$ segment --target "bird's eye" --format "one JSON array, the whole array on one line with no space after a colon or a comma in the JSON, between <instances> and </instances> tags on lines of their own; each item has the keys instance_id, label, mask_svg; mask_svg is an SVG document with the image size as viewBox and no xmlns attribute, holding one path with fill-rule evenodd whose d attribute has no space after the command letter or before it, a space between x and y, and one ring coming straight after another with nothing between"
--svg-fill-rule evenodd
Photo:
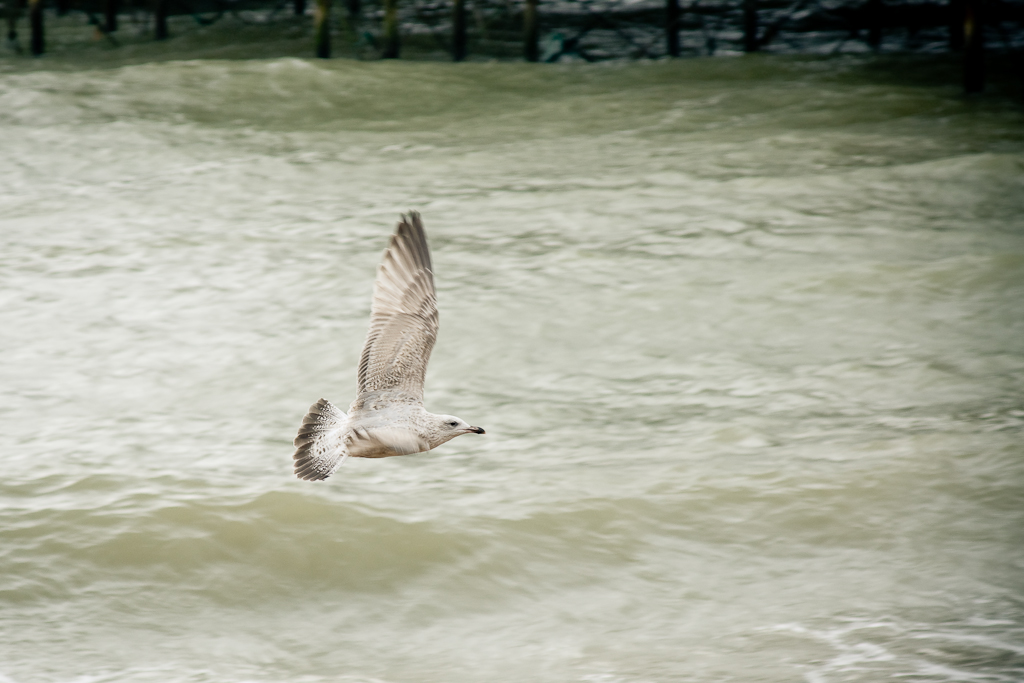
<instances>
[{"instance_id":1,"label":"bird's eye","mask_svg":"<svg viewBox=\"0 0 1024 683\"><path fill-rule=\"evenodd\" d=\"M451 424L449 425L453 427L457 426L458 423L453 421L453 422L448 423Z\"/></svg>"}]
</instances>

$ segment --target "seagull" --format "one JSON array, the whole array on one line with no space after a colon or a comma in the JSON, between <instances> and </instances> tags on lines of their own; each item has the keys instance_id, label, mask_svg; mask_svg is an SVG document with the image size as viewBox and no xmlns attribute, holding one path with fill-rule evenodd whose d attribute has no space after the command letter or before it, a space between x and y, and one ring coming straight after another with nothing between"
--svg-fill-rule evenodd
<instances>
[{"instance_id":1,"label":"seagull","mask_svg":"<svg viewBox=\"0 0 1024 683\"><path fill-rule=\"evenodd\" d=\"M433 449L460 435L471 433L484 434L484 429L470 425L458 417L427 412L423 405L423 385L429 357L435 342L439 323L431 259L422 221L417 212L402 217L378 268L374 288L369 329L358 369L358 394L346 414L322 397L310 407L294 440L294 473L301 480L325 480L349 457L380 458L418 453Z\"/></svg>"}]
</instances>

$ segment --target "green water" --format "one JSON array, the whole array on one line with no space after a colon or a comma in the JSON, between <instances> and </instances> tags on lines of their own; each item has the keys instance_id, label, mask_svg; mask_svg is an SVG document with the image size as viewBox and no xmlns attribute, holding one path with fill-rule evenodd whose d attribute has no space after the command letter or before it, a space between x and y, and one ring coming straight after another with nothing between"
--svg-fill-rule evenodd
<instances>
[{"instance_id":1,"label":"green water","mask_svg":"<svg viewBox=\"0 0 1024 683\"><path fill-rule=\"evenodd\" d=\"M835 59L730 59L589 66L566 65L315 62L296 59L163 61L111 67L87 57L5 63L0 79L0 664L2 683L199 682L743 682L1020 681L1024 673L1024 121L1019 104L996 97L968 101L928 63ZM323 485L300 482L291 475L291 440L308 405L321 396L347 406L366 329L374 268L400 210L422 211L433 250L442 327L427 379L427 406L488 429L420 456L351 461Z\"/></svg>"}]
</instances>

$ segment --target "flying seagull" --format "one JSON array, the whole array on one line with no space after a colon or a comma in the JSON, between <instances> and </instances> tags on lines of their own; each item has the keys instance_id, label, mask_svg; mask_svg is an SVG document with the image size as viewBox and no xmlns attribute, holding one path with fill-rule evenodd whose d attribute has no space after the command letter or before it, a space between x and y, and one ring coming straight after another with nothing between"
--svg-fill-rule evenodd
<instances>
[{"instance_id":1,"label":"flying seagull","mask_svg":"<svg viewBox=\"0 0 1024 683\"><path fill-rule=\"evenodd\" d=\"M438 315L430 254L419 213L411 212L398 225L378 269L374 289L369 330L358 369L358 396L352 403L347 414L322 398L310 407L295 438L294 473L302 480L321 480L329 478L348 457L381 458L429 451L459 435L470 433L485 434L484 429L470 425L458 417L428 413L423 406L423 387L426 368L438 329Z\"/></svg>"}]
</instances>

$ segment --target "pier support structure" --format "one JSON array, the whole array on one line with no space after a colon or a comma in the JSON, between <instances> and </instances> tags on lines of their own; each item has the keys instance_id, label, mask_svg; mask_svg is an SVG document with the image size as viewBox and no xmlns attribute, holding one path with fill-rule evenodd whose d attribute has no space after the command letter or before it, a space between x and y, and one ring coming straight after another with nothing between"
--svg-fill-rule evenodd
<instances>
[{"instance_id":1,"label":"pier support structure","mask_svg":"<svg viewBox=\"0 0 1024 683\"><path fill-rule=\"evenodd\" d=\"M524 50L524 58L529 62L535 62L539 61L539 29L538 0L526 0L523 12Z\"/></svg>"},{"instance_id":2,"label":"pier support structure","mask_svg":"<svg viewBox=\"0 0 1024 683\"><path fill-rule=\"evenodd\" d=\"M154 9L154 31L156 40L164 40L168 38L169 34L167 21L168 15L168 0L155 0Z\"/></svg>"},{"instance_id":3,"label":"pier support structure","mask_svg":"<svg viewBox=\"0 0 1024 683\"><path fill-rule=\"evenodd\" d=\"M866 4L866 16L868 31L867 43L875 52L880 48L882 39L883 13L883 5L882 0L868 0Z\"/></svg>"},{"instance_id":4,"label":"pier support structure","mask_svg":"<svg viewBox=\"0 0 1024 683\"><path fill-rule=\"evenodd\" d=\"M42 55L45 51L43 0L29 0L28 7L31 34L30 43L30 53L36 56Z\"/></svg>"},{"instance_id":5,"label":"pier support structure","mask_svg":"<svg viewBox=\"0 0 1024 683\"><path fill-rule=\"evenodd\" d=\"M398 21L397 0L384 0L384 14L383 37L384 45L382 57L386 59L395 59L399 57L400 53L400 41Z\"/></svg>"},{"instance_id":6,"label":"pier support structure","mask_svg":"<svg viewBox=\"0 0 1024 683\"><path fill-rule=\"evenodd\" d=\"M680 13L679 0L666 0L666 51L669 56L677 58L680 54L680 42L679 38L680 24Z\"/></svg>"},{"instance_id":7,"label":"pier support structure","mask_svg":"<svg viewBox=\"0 0 1024 683\"><path fill-rule=\"evenodd\" d=\"M315 54L317 58L329 59L331 55L330 21L331 0L316 0L316 5L314 19L314 28Z\"/></svg>"},{"instance_id":8,"label":"pier support structure","mask_svg":"<svg viewBox=\"0 0 1024 683\"><path fill-rule=\"evenodd\" d=\"M104 18L103 33L110 34L117 31L118 25L119 0L105 0L104 5Z\"/></svg>"},{"instance_id":9,"label":"pier support structure","mask_svg":"<svg viewBox=\"0 0 1024 683\"><path fill-rule=\"evenodd\" d=\"M453 61L458 62L465 60L467 53L467 44L466 23L465 0L453 0L452 5L452 53Z\"/></svg>"},{"instance_id":10,"label":"pier support structure","mask_svg":"<svg viewBox=\"0 0 1024 683\"><path fill-rule=\"evenodd\" d=\"M965 0L963 21L964 57L964 88L967 93L979 93L983 91L985 83L984 55L983 12L983 0Z\"/></svg>"},{"instance_id":11,"label":"pier support structure","mask_svg":"<svg viewBox=\"0 0 1024 683\"><path fill-rule=\"evenodd\" d=\"M949 7L949 49L952 51L959 51L963 49L964 45L964 30L966 10L966 5L965 0L950 0Z\"/></svg>"},{"instance_id":12,"label":"pier support structure","mask_svg":"<svg viewBox=\"0 0 1024 683\"><path fill-rule=\"evenodd\" d=\"M757 0L743 0L744 51L749 53L758 51L759 47L758 34L758 23Z\"/></svg>"}]
</instances>

